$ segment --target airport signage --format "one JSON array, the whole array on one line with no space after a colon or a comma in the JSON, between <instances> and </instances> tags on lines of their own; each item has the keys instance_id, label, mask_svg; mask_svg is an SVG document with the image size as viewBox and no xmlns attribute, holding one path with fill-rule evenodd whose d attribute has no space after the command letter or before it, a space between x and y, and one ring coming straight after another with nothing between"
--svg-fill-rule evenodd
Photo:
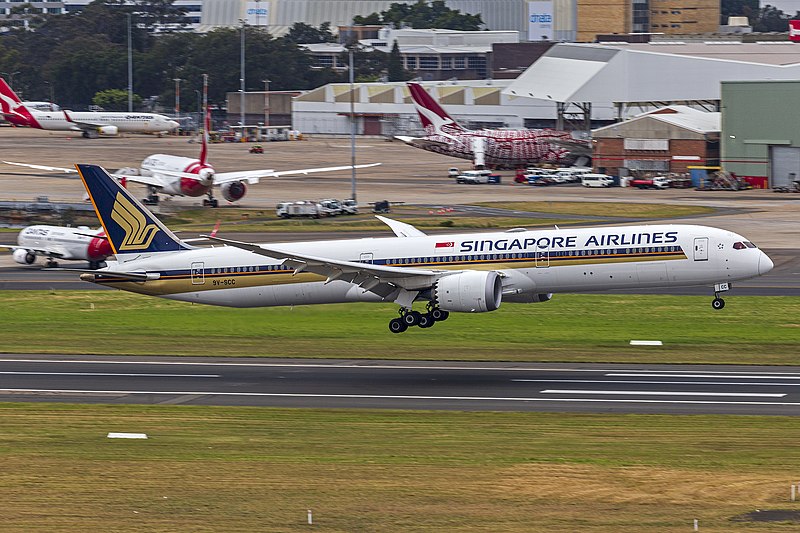
<instances>
[{"instance_id":1,"label":"airport signage","mask_svg":"<svg viewBox=\"0 0 800 533\"><path fill-rule=\"evenodd\" d=\"M528 41L553 40L553 22L554 18L553 9L553 0L537 0L528 2Z\"/></svg>"},{"instance_id":2,"label":"airport signage","mask_svg":"<svg viewBox=\"0 0 800 533\"><path fill-rule=\"evenodd\" d=\"M246 4L246 15L245 19L247 24L253 26L268 26L269 22L269 2L265 1L248 1Z\"/></svg>"}]
</instances>

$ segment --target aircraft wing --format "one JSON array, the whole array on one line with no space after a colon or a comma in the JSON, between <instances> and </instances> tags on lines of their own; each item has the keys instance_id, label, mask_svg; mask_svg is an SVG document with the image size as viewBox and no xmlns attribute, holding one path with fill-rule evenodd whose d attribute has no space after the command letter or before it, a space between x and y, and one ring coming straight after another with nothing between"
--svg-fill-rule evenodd
<instances>
[{"instance_id":1,"label":"aircraft wing","mask_svg":"<svg viewBox=\"0 0 800 533\"><path fill-rule=\"evenodd\" d=\"M295 274L302 272L310 272L328 277L325 283L340 280L358 285L365 291L373 292L385 300L397 302L409 306L419 291L431 287L437 279L459 272L441 270L404 268L332 259L297 253L261 245L213 237L208 237L212 240L275 259L283 259L283 265L295 268Z\"/></svg>"},{"instance_id":2,"label":"aircraft wing","mask_svg":"<svg viewBox=\"0 0 800 533\"><path fill-rule=\"evenodd\" d=\"M10 165L32 168L32 169L48 171L54 172L71 173L78 173L74 168L70 169L68 168L56 167L41 165L30 164L14 162L6 161L2 161L2 163Z\"/></svg>"},{"instance_id":3,"label":"aircraft wing","mask_svg":"<svg viewBox=\"0 0 800 533\"><path fill-rule=\"evenodd\" d=\"M306 174L346 170L351 170L352 166L346 165L347 166L325 167L304 169L281 171L276 171L271 169L217 173L214 178L214 185L219 185L230 182L239 181L246 181L251 184L258 183L260 178L277 177L288 175ZM374 167L382 164L380 163L373 163L369 164L355 165L355 169Z\"/></svg>"},{"instance_id":4,"label":"aircraft wing","mask_svg":"<svg viewBox=\"0 0 800 533\"><path fill-rule=\"evenodd\" d=\"M126 175L112 174L116 179L124 178L128 181L145 185L160 188L168 186L173 181L166 177L162 177L158 175L147 176L135 175Z\"/></svg>"},{"instance_id":5,"label":"aircraft wing","mask_svg":"<svg viewBox=\"0 0 800 533\"><path fill-rule=\"evenodd\" d=\"M11 245L0 245L0 249L5 249L13 252L17 250L25 250L34 253L35 255L51 257L58 258L63 258L65 254L55 249L49 250L41 248L36 248L27 246Z\"/></svg>"},{"instance_id":6,"label":"aircraft wing","mask_svg":"<svg viewBox=\"0 0 800 533\"><path fill-rule=\"evenodd\" d=\"M405 143L415 147L423 148L428 147L435 147L444 148L448 146L447 143L430 139L424 138L405 136L395 136L396 139L400 140Z\"/></svg>"}]
</instances>

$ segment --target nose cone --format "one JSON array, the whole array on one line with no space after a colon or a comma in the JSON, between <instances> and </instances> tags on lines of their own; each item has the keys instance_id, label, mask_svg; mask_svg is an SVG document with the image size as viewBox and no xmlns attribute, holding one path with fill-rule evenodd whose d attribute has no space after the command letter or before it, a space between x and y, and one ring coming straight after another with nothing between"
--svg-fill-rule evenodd
<instances>
[{"instance_id":1,"label":"nose cone","mask_svg":"<svg viewBox=\"0 0 800 533\"><path fill-rule=\"evenodd\" d=\"M763 275L767 273L773 269L774 265L773 261L762 251L759 258L758 269L759 275Z\"/></svg>"},{"instance_id":2,"label":"nose cone","mask_svg":"<svg viewBox=\"0 0 800 533\"><path fill-rule=\"evenodd\" d=\"M179 127L179 123L177 121L171 120L167 122L168 128L171 130L177 129Z\"/></svg>"}]
</instances>

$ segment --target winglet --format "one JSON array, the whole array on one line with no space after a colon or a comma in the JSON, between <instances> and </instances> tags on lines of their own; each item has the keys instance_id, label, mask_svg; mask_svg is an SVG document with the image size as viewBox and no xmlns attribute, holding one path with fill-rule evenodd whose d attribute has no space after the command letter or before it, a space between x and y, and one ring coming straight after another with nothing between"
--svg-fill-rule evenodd
<instances>
[{"instance_id":1,"label":"winglet","mask_svg":"<svg viewBox=\"0 0 800 533\"><path fill-rule=\"evenodd\" d=\"M384 217L376 214L375 217L390 227L397 237L422 237L427 235L412 225Z\"/></svg>"},{"instance_id":2,"label":"winglet","mask_svg":"<svg viewBox=\"0 0 800 533\"><path fill-rule=\"evenodd\" d=\"M205 166L207 162L208 146L208 139L210 134L211 114L210 110L207 110L205 117L202 141L201 151L200 155L199 160L201 166Z\"/></svg>"},{"instance_id":3,"label":"winglet","mask_svg":"<svg viewBox=\"0 0 800 533\"><path fill-rule=\"evenodd\" d=\"M71 123L75 123L73 119L69 115L67 110L62 110L64 117L66 121Z\"/></svg>"},{"instance_id":4,"label":"winglet","mask_svg":"<svg viewBox=\"0 0 800 533\"><path fill-rule=\"evenodd\" d=\"M127 190L101 167L96 165L78 164L76 167L113 250L119 260L124 262L124 254L138 254L150 252L164 252L190 249L182 242Z\"/></svg>"}]
</instances>

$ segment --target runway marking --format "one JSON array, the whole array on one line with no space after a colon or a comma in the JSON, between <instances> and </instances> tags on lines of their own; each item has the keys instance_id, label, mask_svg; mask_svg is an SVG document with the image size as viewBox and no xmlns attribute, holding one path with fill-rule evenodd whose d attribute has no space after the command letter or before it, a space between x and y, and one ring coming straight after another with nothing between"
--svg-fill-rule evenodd
<instances>
[{"instance_id":1,"label":"runway marking","mask_svg":"<svg viewBox=\"0 0 800 533\"><path fill-rule=\"evenodd\" d=\"M600 390L554 390L553 389L540 391L544 394L581 394L604 395L642 395L665 396L712 396L735 397L766 397L779 398L787 396L783 393L734 393L712 392L674 391L622 391Z\"/></svg>"},{"instance_id":2,"label":"runway marking","mask_svg":"<svg viewBox=\"0 0 800 533\"><path fill-rule=\"evenodd\" d=\"M81 372L44 372L22 371L0 371L0 375L41 375L64 376L83 376L126 377L179 377L202 378L220 378L219 374L163 374L157 373L153 374L141 373L103 373Z\"/></svg>"},{"instance_id":3,"label":"runway marking","mask_svg":"<svg viewBox=\"0 0 800 533\"><path fill-rule=\"evenodd\" d=\"M332 399L377 399L462 401L540 402L603 403L637 403L660 404L740 405L787 406L800 406L800 403L789 402L727 401L695 400L665 400L643 399L577 398L508 397L483 397L437 396L383 395L329 394L282 393L226 392L165 391L87 390L52 389L0 389L0 393L29 393L74 394L122 395L182 395L249 397L319 398Z\"/></svg>"},{"instance_id":4,"label":"runway marking","mask_svg":"<svg viewBox=\"0 0 800 533\"><path fill-rule=\"evenodd\" d=\"M615 384L664 384L673 385L677 384L698 385L736 385L759 386L790 387L799 387L800 383L784 383L762 382L730 382L708 381L659 381L637 380L591 380L549 379L512 379L511 382L531 382L554 383L592 383ZM779 380L785 378L775 378Z\"/></svg>"},{"instance_id":5,"label":"runway marking","mask_svg":"<svg viewBox=\"0 0 800 533\"><path fill-rule=\"evenodd\" d=\"M693 374L676 374L654 373L609 373L605 376L614 377L653 377L668 378L672 377L679 378L717 378L734 377L738 379L762 379L766 377L774 377L775 379L800 380L800 376L787 374L771 373L744 375Z\"/></svg>"}]
</instances>

